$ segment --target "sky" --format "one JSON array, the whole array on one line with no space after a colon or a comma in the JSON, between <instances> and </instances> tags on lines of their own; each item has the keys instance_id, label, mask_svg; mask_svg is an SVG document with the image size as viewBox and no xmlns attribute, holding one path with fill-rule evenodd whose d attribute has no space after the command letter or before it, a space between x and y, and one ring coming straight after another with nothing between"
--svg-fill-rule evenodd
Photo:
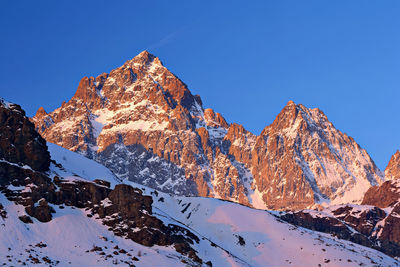
<instances>
[{"instance_id":1,"label":"sky","mask_svg":"<svg viewBox=\"0 0 400 267\"><path fill-rule=\"evenodd\" d=\"M109 72L142 51L147 50L160 58L163 64L187 84L192 93L201 95L204 107L220 112L228 121L241 124L255 134L259 134L264 127L270 124L289 100L323 110L335 127L351 136L366 150L381 169L385 168L391 156L400 146L400 2L363 0L343 1L111 1L0 1L0 96L23 107L29 116L33 116L40 106L51 112L73 96L81 78L85 76L96 76L104 72Z\"/></svg>"}]
</instances>

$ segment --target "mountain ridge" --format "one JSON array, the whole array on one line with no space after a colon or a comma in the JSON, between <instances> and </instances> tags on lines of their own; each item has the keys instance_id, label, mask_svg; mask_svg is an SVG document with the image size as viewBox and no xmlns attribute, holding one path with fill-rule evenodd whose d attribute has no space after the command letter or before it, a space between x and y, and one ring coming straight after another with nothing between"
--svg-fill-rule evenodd
<instances>
[{"instance_id":1,"label":"mountain ridge","mask_svg":"<svg viewBox=\"0 0 400 267\"><path fill-rule=\"evenodd\" d=\"M238 124L228 124L222 115L210 109L204 109L200 96L194 96L183 82L165 67L157 57L145 51L107 74L103 73L97 77L83 77L74 96L59 108L49 114L40 109L32 119L38 131L47 140L92 158L110 168L120 177L168 192L184 195L210 196L234 201L262 208L283 209L288 208L293 209L310 207L316 204L348 202L361 202L363 193L371 186L383 183L383 175L369 156L352 138L335 129L321 110L307 108L290 100L271 125L265 127L261 134L256 136Z\"/></svg>"}]
</instances>

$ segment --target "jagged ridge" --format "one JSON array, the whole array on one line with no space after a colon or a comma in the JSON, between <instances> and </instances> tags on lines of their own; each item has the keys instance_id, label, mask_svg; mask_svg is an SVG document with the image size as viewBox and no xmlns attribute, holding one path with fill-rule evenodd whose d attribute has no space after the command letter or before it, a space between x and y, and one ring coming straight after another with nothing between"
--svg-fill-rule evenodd
<instances>
[{"instance_id":1,"label":"jagged ridge","mask_svg":"<svg viewBox=\"0 0 400 267\"><path fill-rule=\"evenodd\" d=\"M308 207L321 202L360 202L363 194L370 186L380 184L384 177L366 152L350 137L335 129L322 112L289 102L272 124L264 129L260 136L256 136L237 124L228 124L221 114L202 107L200 96L193 96L185 84L165 67L158 58L145 51L109 73L82 79L74 96L59 108L48 114L41 108L32 119L38 131L46 140L95 159L111 169L122 179L126 178L164 191L184 195L210 196L235 201L260 208L291 209Z\"/></svg>"}]
</instances>

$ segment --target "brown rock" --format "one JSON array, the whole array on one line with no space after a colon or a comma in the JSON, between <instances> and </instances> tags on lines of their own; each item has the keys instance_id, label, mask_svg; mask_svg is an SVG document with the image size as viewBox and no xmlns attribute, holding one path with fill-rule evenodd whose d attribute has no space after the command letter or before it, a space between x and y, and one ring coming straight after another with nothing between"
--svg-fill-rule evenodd
<instances>
[{"instance_id":1,"label":"brown rock","mask_svg":"<svg viewBox=\"0 0 400 267\"><path fill-rule=\"evenodd\" d=\"M34 126L25 115L25 113L20 106L14 104L9 107L7 107L0 102L0 158L13 163L18 163L25 164L35 170L42 171L48 170L50 163L50 157L45 140L36 132Z\"/></svg>"},{"instance_id":2,"label":"brown rock","mask_svg":"<svg viewBox=\"0 0 400 267\"><path fill-rule=\"evenodd\" d=\"M390 180L396 179L400 178L400 152L398 149L394 155L393 154L385 170L385 179Z\"/></svg>"},{"instance_id":3,"label":"brown rock","mask_svg":"<svg viewBox=\"0 0 400 267\"><path fill-rule=\"evenodd\" d=\"M400 179L395 180L387 181L382 184L383 185L372 187L366 192L362 202L363 205L371 205L376 206L380 208L385 208L394 205L400 201Z\"/></svg>"}]
</instances>

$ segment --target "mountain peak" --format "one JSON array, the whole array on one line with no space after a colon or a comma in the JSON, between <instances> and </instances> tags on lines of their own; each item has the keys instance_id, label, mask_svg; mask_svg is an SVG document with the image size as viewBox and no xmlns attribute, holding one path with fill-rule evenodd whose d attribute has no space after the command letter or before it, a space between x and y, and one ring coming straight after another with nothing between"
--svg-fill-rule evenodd
<instances>
[{"instance_id":1,"label":"mountain peak","mask_svg":"<svg viewBox=\"0 0 400 267\"><path fill-rule=\"evenodd\" d=\"M143 51L136 56L137 57L147 58L148 57L155 57L154 55L150 53L146 50Z\"/></svg>"},{"instance_id":2,"label":"mountain peak","mask_svg":"<svg viewBox=\"0 0 400 267\"><path fill-rule=\"evenodd\" d=\"M144 50L136 56L131 60L128 62L133 62L135 63L142 64L146 65L152 63L162 66L162 64L158 57L150 53L146 50Z\"/></svg>"},{"instance_id":3,"label":"mountain peak","mask_svg":"<svg viewBox=\"0 0 400 267\"><path fill-rule=\"evenodd\" d=\"M392 180L400 178L400 152L398 149L394 155L393 154L385 170L385 180Z\"/></svg>"},{"instance_id":4,"label":"mountain peak","mask_svg":"<svg viewBox=\"0 0 400 267\"><path fill-rule=\"evenodd\" d=\"M329 126L333 126L330 122L327 117L320 109L316 108L308 108L301 104L296 104L292 101L289 101L286 105L277 116L274 121L271 125L266 127L265 129L274 129L275 131L279 131L290 128L294 130L297 129L315 129L319 127L324 128Z\"/></svg>"},{"instance_id":5,"label":"mountain peak","mask_svg":"<svg viewBox=\"0 0 400 267\"><path fill-rule=\"evenodd\" d=\"M39 108L36 113L35 117L40 118L46 115L47 115L47 113L43 107L39 107Z\"/></svg>"},{"instance_id":6,"label":"mountain peak","mask_svg":"<svg viewBox=\"0 0 400 267\"><path fill-rule=\"evenodd\" d=\"M291 106L295 105L296 106L295 102L291 100L289 100L286 105L287 106Z\"/></svg>"}]
</instances>

